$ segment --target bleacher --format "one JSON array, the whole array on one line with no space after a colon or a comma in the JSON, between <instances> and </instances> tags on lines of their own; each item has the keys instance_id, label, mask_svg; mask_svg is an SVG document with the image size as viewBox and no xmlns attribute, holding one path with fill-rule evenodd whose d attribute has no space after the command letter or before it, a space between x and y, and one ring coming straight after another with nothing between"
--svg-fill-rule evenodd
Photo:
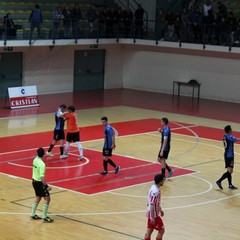
<instances>
[{"instance_id":1,"label":"bleacher","mask_svg":"<svg viewBox=\"0 0 240 240\"><path fill-rule=\"evenodd\" d=\"M0 19L2 19L7 13L11 13L14 23L23 27L22 29L18 29L17 34L17 39L21 39L26 38L29 34L30 28L28 19L33 8L36 3L40 5L42 12L43 18L43 22L42 26L41 31L42 38L48 38L51 34L53 22L53 13L59 6L63 7L67 3L69 4L70 8L74 5L75 1L62 0L58 0L50 2L49 0L42 0L38 2L29 0L21 1L20 0L10 1L6 0L0 2ZM86 16L86 12L89 8L91 4L95 4L99 8L106 7L110 7L114 5L114 1L110 0L105 1L103 0L92 0L87 1L81 1L80 6L82 13L81 27L81 31L83 34L88 30L88 26ZM62 24L61 27L62 29Z\"/></svg>"}]
</instances>

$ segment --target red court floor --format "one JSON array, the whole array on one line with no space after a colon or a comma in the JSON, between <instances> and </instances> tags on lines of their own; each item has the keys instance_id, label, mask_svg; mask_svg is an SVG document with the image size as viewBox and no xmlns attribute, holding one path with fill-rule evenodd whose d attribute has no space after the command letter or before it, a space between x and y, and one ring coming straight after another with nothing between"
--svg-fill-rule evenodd
<instances>
[{"instance_id":1,"label":"red court floor","mask_svg":"<svg viewBox=\"0 0 240 240\"><path fill-rule=\"evenodd\" d=\"M142 91L123 89L115 89L111 90L97 91L84 92L66 93L46 95L40 95L40 107L36 108L17 110L10 110L4 107L4 99L0 99L0 117L4 117L47 113L54 111L59 104L64 103L68 105L73 104L75 105L77 109L82 109L98 107L118 106L122 105L142 108L187 115L195 116L227 121L236 122L240 122L240 104L228 102L200 99L198 102L197 98L193 100L189 97L173 97L169 94L165 94Z\"/></svg>"}]
</instances>

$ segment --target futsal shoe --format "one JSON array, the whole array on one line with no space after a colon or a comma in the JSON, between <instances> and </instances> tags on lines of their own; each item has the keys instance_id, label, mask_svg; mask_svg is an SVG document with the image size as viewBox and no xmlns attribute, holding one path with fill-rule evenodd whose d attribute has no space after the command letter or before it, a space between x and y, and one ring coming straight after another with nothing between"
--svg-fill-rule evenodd
<instances>
[{"instance_id":1,"label":"futsal shoe","mask_svg":"<svg viewBox=\"0 0 240 240\"><path fill-rule=\"evenodd\" d=\"M62 154L64 155L60 155L60 159L64 159L68 157L68 155Z\"/></svg>"},{"instance_id":2,"label":"futsal shoe","mask_svg":"<svg viewBox=\"0 0 240 240\"><path fill-rule=\"evenodd\" d=\"M173 174L175 170L173 169L171 169L169 173L168 171L168 178L172 177Z\"/></svg>"},{"instance_id":3,"label":"futsal shoe","mask_svg":"<svg viewBox=\"0 0 240 240\"><path fill-rule=\"evenodd\" d=\"M223 190L223 188L221 182L216 181L216 183L219 188L219 189ZM229 187L230 187L230 186L229 185Z\"/></svg>"},{"instance_id":4,"label":"futsal shoe","mask_svg":"<svg viewBox=\"0 0 240 240\"><path fill-rule=\"evenodd\" d=\"M233 185L229 185L229 189L233 190L237 190L238 188Z\"/></svg>"},{"instance_id":5,"label":"futsal shoe","mask_svg":"<svg viewBox=\"0 0 240 240\"><path fill-rule=\"evenodd\" d=\"M78 159L78 161L81 161L86 158L84 156L80 156Z\"/></svg>"},{"instance_id":6,"label":"futsal shoe","mask_svg":"<svg viewBox=\"0 0 240 240\"><path fill-rule=\"evenodd\" d=\"M41 219L36 213L34 216L30 216L30 219L33 220L37 220Z\"/></svg>"},{"instance_id":7,"label":"futsal shoe","mask_svg":"<svg viewBox=\"0 0 240 240\"><path fill-rule=\"evenodd\" d=\"M48 217L42 219L43 223L52 223L54 220Z\"/></svg>"},{"instance_id":8,"label":"futsal shoe","mask_svg":"<svg viewBox=\"0 0 240 240\"><path fill-rule=\"evenodd\" d=\"M108 175L108 172L107 171L103 171L99 173L101 174L99 175L104 175L102 176L107 175Z\"/></svg>"},{"instance_id":9,"label":"futsal shoe","mask_svg":"<svg viewBox=\"0 0 240 240\"><path fill-rule=\"evenodd\" d=\"M117 166L115 169L115 175L117 175L118 174L120 170L120 166Z\"/></svg>"},{"instance_id":10,"label":"futsal shoe","mask_svg":"<svg viewBox=\"0 0 240 240\"><path fill-rule=\"evenodd\" d=\"M54 156L54 154L52 154L52 153L47 151L46 154L46 155L50 157Z\"/></svg>"}]
</instances>

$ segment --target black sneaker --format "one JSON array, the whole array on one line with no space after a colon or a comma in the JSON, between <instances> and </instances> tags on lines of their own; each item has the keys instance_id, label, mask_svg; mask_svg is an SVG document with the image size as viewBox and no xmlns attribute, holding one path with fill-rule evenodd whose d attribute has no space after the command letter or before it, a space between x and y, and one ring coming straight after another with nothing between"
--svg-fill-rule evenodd
<instances>
[{"instance_id":1,"label":"black sneaker","mask_svg":"<svg viewBox=\"0 0 240 240\"><path fill-rule=\"evenodd\" d=\"M102 171L104 172L100 172L100 175L108 175L108 172L106 171Z\"/></svg>"},{"instance_id":2,"label":"black sneaker","mask_svg":"<svg viewBox=\"0 0 240 240\"><path fill-rule=\"evenodd\" d=\"M233 190L237 190L238 188L233 185L229 185L229 189Z\"/></svg>"},{"instance_id":3,"label":"black sneaker","mask_svg":"<svg viewBox=\"0 0 240 240\"><path fill-rule=\"evenodd\" d=\"M217 181L216 182L217 185L222 191L223 189L221 182Z\"/></svg>"},{"instance_id":4,"label":"black sneaker","mask_svg":"<svg viewBox=\"0 0 240 240\"><path fill-rule=\"evenodd\" d=\"M120 166L117 166L115 169L115 175L117 175L118 174L120 170Z\"/></svg>"},{"instance_id":5,"label":"black sneaker","mask_svg":"<svg viewBox=\"0 0 240 240\"><path fill-rule=\"evenodd\" d=\"M34 216L30 216L30 219L33 220L37 220L41 219L36 213Z\"/></svg>"},{"instance_id":6,"label":"black sneaker","mask_svg":"<svg viewBox=\"0 0 240 240\"><path fill-rule=\"evenodd\" d=\"M54 220L48 217L44 218L41 220L45 223L52 223Z\"/></svg>"}]
</instances>

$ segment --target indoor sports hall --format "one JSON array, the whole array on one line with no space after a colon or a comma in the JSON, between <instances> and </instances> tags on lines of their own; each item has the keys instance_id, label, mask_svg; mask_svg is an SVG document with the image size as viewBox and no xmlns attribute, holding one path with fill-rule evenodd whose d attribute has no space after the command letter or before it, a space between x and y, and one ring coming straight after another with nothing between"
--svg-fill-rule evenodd
<instances>
[{"instance_id":1,"label":"indoor sports hall","mask_svg":"<svg viewBox=\"0 0 240 240\"><path fill-rule=\"evenodd\" d=\"M193 42L178 38L176 27L173 38L160 39L153 24L157 24L157 20L150 19L159 8L159 1L142 1L136 2L142 4L145 15L143 29L143 37L138 37L136 32L137 22L132 26L133 35L122 37L120 32L112 36L99 35L100 25L95 25L87 36L89 20L81 19L80 37L60 38L64 31L60 29L60 36L48 34L41 38L33 33L33 41L29 45L29 28L17 29L16 39L11 39L3 22L0 52L0 223L0 240L69 240L143 240L147 227L146 211L149 191L155 175L161 173L161 165L157 160L161 142L160 124L163 117L168 118L171 131L171 150L167 162L174 171L173 176L166 179L161 189L161 205L164 212L163 220L165 227L164 240L228 240L239 240L240 193L239 189L229 190L227 180L222 182L223 190L219 189L216 182L225 171L223 136L225 125L231 125L235 137L240 138L240 110L239 99L240 53L239 46L235 44L215 44L207 42ZM35 195L32 185L33 160L36 156L38 147L42 147L47 151L52 140L55 123L55 112L61 104L75 105L84 157L80 162L77 146L72 144L67 158L61 160L59 152L59 142L52 150L53 156L44 156L47 184L52 187L48 215L55 221L50 224L30 219L31 210ZM109 165L109 174L105 176L99 174L103 169L102 151L104 140L104 128L101 122L102 116L107 116L115 132L116 146L113 152L112 160L122 168L117 176ZM14 21L25 26L27 16L36 2L9 1L9 3L0 3L0 20L5 10L15 14ZM45 18L43 22L42 33L53 33L51 18L52 10L64 1L48 3L44 0L39 3ZM232 178L234 186L240 188L240 146L236 141L235 148L235 163ZM24 99L30 85L36 87L37 106L25 106L32 103ZM177 11L179 2L185 4L189 1L165 1L165 10ZM100 12L103 6L93 1L81 1L81 10L86 12L93 2ZM127 4L134 13L136 1L114 1L120 4ZM21 96L11 97L11 88L19 89ZM42 201L36 213L42 217ZM100 1L107 5L112 1ZM155 231L150 239L156 239Z\"/></svg>"}]
</instances>

